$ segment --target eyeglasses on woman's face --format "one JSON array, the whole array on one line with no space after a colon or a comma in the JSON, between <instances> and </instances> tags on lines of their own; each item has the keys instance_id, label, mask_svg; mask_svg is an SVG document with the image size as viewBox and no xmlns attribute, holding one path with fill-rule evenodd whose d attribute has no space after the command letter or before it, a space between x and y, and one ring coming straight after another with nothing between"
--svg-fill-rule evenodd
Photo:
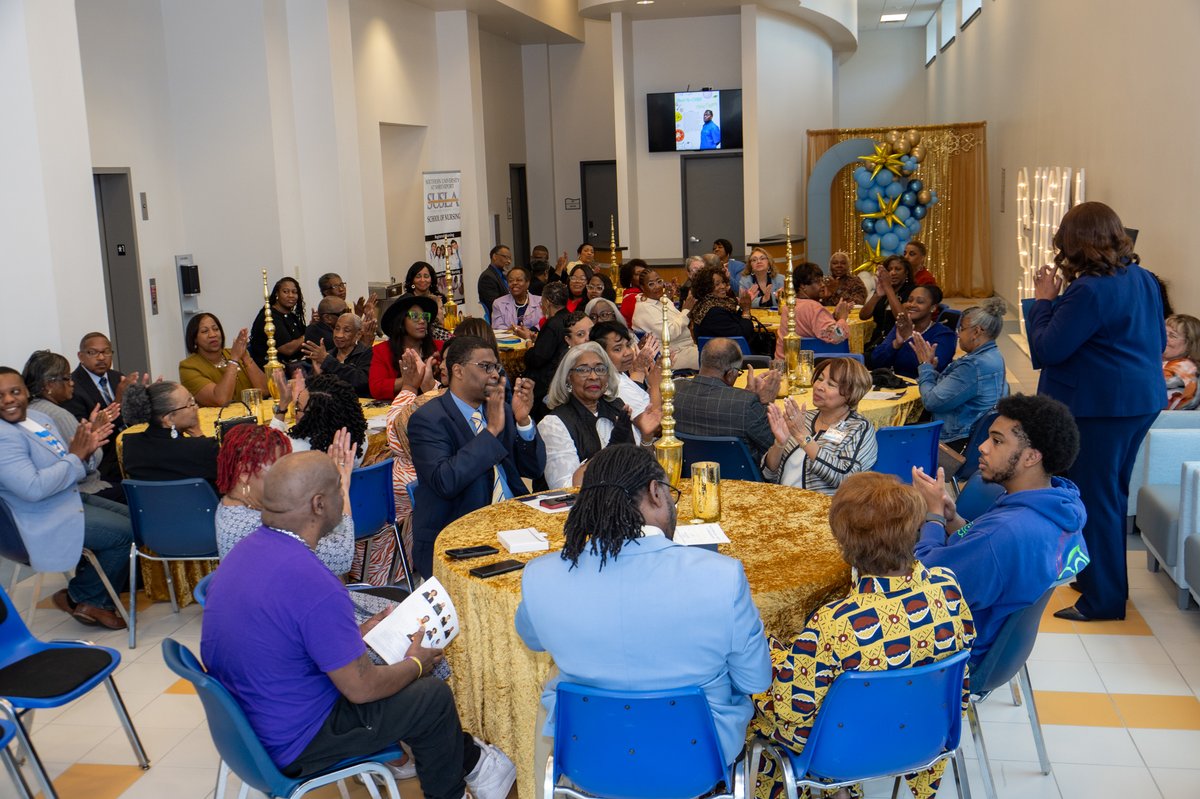
<instances>
[{"instance_id":1,"label":"eyeglasses on woman's face","mask_svg":"<svg viewBox=\"0 0 1200 799\"><path fill-rule=\"evenodd\" d=\"M424 322L428 323L432 318L432 314L428 312L413 310L409 310L406 315L407 319L416 322Z\"/></svg>"},{"instance_id":2,"label":"eyeglasses on woman's face","mask_svg":"<svg viewBox=\"0 0 1200 799\"><path fill-rule=\"evenodd\" d=\"M615 314L609 309L604 310L595 311L588 315L595 322L611 321L615 320Z\"/></svg>"},{"instance_id":3,"label":"eyeglasses on woman's face","mask_svg":"<svg viewBox=\"0 0 1200 799\"><path fill-rule=\"evenodd\" d=\"M168 414L187 409L199 407L194 397L189 397L187 402L183 405L174 408L169 411Z\"/></svg>"},{"instance_id":4,"label":"eyeglasses on woman's face","mask_svg":"<svg viewBox=\"0 0 1200 799\"><path fill-rule=\"evenodd\" d=\"M604 377L608 375L609 371L608 365L602 364L582 365L577 365L569 370L571 373L580 377L585 377L589 375Z\"/></svg>"}]
</instances>

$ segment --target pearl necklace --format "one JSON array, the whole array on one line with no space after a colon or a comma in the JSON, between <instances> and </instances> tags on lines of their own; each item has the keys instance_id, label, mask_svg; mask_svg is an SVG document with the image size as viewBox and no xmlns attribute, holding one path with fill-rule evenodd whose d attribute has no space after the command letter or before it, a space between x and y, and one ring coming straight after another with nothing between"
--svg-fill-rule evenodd
<instances>
[{"instance_id":1,"label":"pearl necklace","mask_svg":"<svg viewBox=\"0 0 1200 799\"><path fill-rule=\"evenodd\" d=\"M267 528L273 531L277 532L301 542L307 548L311 549L307 541L297 534L295 532L267 525Z\"/></svg>"}]
</instances>

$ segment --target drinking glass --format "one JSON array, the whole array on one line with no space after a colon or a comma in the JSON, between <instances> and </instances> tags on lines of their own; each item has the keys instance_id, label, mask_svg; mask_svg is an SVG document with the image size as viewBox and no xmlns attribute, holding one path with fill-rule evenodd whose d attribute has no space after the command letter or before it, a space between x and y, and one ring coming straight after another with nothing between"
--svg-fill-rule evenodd
<instances>
[{"instance_id":1,"label":"drinking glass","mask_svg":"<svg viewBox=\"0 0 1200 799\"><path fill-rule=\"evenodd\" d=\"M810 350L802 350L799 352L798 365L799 381L801 386L805 389L811 388L813 380L814 364L814 352Z\"/></svg>"},{"instance_id":2,"label":"drinking glass","mask_svg":"<svg viewBox=\"0 0 1200 799\"><path fill-rule=\"evenodd\" d=\"M693 514L699 522L719 522L721 514L720 495L720 467L718 462L696 462L691 465Z\"/></svg>"},{"instance_id":3,"label":"drinking glass","mask_svg":"<svg viewBox=\"0 0 1200 799\"><path fill-rule=\"evenodd\" d=\"M251 415L255 417L257 424L261 424L263 419L262 414L263 407L262 396L262 390L255 388L243 389L241 398L243 403L247 406Z\"/></svg>"}]
</instances>

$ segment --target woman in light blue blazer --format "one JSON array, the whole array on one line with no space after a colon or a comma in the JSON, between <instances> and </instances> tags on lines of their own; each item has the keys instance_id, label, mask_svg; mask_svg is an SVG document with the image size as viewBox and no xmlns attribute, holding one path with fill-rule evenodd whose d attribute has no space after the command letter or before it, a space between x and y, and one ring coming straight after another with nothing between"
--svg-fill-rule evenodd
<instances>
[{"instance_id":1,"label":"woman in light blue blazer","mask_svg":"<svg viewBox=\"0 0 1200 799\"><path fill-rule=\"evenodd\" d=\"M80 422L73 439L65 440L47 415L28 410L29 394L18 371L0 365L0 498L9 506L30 558L30 565L37 571L76 571L68 586L54 595L55 605L85 624L121 629L126 625L115 611L98 572L81 555L84 546L92 550L111 583L120 591L128 577L128 556L132 538L128 508L100 497L81 494L76 484L86 476L85 461L104 445L112 428L111 422L94 419Z\"/></svg>"}]
</instances>

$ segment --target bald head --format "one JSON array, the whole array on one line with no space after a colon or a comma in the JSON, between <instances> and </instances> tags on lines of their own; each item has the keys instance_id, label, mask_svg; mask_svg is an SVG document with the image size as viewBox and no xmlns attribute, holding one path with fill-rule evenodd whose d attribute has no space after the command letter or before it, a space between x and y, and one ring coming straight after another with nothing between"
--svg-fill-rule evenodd
<instances>
[{"instance_id":1,"label":"bald head","mask_svg":"<svg viewBox=\"0 0 1200 799\"><path fill-rule=\"evenodd\" d=\"M743 355L738 344L729 338L713 338L705 344L700 360L700 373L707 376L721 378L732 370L740 369L743 359Z\"/></svg>"},{"instance_id":2,"label":"bald head","mask_svg":"<svg viewBox=\"0 0 1200 799\"><path fill-rule=\"evenodd\" d=\"M318 305L318 314L339 316L349 310L348 305L346 301L338 297L330 295L323 298Z\"/></svg>"},{"instance_id":3,"label":"bald head","mask_svg":"<svg viewBox=\"0 0 1200 799\"><path fill-rule=\"evenodd\" d=\"M343 508L343 500L338 471L327 454L316 451L305 451L287 455L275 462L264 479L262 520L269 526L291 530L315 545L316 540L330 532L339 523Z\"/></svg>"}]
</instances>

